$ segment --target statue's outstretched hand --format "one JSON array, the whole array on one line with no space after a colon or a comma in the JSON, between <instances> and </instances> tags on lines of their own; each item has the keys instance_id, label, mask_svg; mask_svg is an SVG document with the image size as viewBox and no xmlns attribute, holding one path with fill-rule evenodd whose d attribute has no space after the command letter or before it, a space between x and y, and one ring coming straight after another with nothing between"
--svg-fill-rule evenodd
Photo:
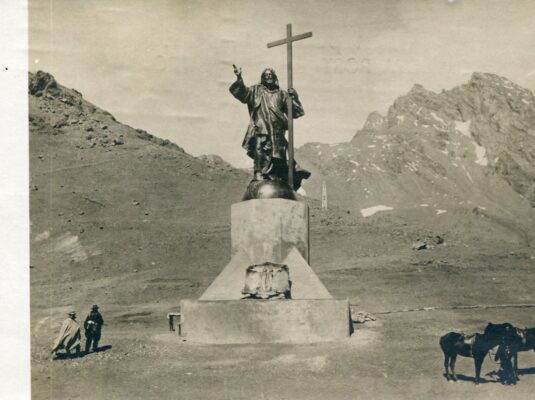
<instances>
[{"instance_id":1,"label":"statue's outstretched hand","mask_svg":"<svg viewBox=\"0 0 535 400\"><path fill-rule=\"evenodd\" d=\"M238 79L241 79L241 75L242 71L241 72L241 67L235 67L237 66L233 64L234 73Z\"/></svg>"},{"instance_id":2,"label":"statue's outstretched hand","mask_svg":"<svg viewBox=\"0 0 535 400\"><path fill-rule=\"evenodd\" d=\"M293 99L298 100L298 94L296 90L292 88L290 88L289 90L288 88L288 93Z\"/></svg>"}]
</instances>

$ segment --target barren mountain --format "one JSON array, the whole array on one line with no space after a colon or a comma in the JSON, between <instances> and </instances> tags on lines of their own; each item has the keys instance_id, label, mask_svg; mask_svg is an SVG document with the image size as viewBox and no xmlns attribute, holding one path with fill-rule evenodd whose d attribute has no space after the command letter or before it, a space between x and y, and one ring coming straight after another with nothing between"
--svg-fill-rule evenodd
<instances>
[{"instance_id":1,"label":"barren mountain","mask_svg":"<svg viewBox=\"0 0 535 400\"><path fill-rule=\"evenodd\" d=\"M527 243L534 240L535 204L535 98L531 92L502 77L486 73L474 73L468 83L437 94L416 84L408 94L396 99L385 117L377 112L371 113L364 125L348 143L329 144L309 143L298 149L296 158L314 174L304 187L309 195L320 198L322 181L326 181L329 201L368 216L384 210L393 215L405 215L408 221L426 220L425 224L444 227L459 231L467 229L476 235L487 233Z\"/></svg>"},{"instance_id":2,"label":"barren mountain","mask_svg":"<svg viewBox=\"0 0 535 400\"><path fill-rule=\"evenodd\" d=\"M70 287L92 276L100 278L121 275L124 281L130 274L154 272L163 266L175 266L183 272L183 284L188 284L188 264L185 255L196 251L217 252L218 246L210 246L212 234L228 230L230 204L239 201L249 178L247 174L220 162L214 163L210 159L193 157L171 142L160 139L144 131L121 124L109 113L84 100L81 93L58 84L50 74L39 72L30 75L29 90L30 148L30 186L32 283L50 284L71 281ZM90 297L105 286L97 279L84 294ZM121 301L125 294L107 288L106 292L111 301ZM157 292L150 283L144 283L144 295L150 297Z\"/></svg>"}]
</instances>

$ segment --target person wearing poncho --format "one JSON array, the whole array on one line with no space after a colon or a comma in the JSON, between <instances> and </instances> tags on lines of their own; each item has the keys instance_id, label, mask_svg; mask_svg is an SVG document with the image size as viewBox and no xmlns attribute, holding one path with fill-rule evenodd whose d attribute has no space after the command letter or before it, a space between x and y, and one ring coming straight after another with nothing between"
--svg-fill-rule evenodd
<instances>
[{"instance_id":1,"label":"person wearing poncho","mask_svg":"<svg viewBox=\"0 0 535 400\"><path fill-rule=\"evenodd\" d=\"M69 357L72 350L75 350L77 356L80 350L80 340L81 336L80 331L80 326L76 320L76 313L73 311L71 311L68 318L64 320L59 333L53 345L52 354L57 353L59 349L64 349Z\"/></svg>"}]
</instances>

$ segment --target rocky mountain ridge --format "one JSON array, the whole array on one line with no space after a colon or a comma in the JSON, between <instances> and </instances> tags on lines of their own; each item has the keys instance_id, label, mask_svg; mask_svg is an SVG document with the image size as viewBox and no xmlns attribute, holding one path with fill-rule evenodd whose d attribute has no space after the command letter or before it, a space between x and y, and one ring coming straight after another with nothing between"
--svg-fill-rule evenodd
<instances>
[{"instance_id":1,"label":"rocky mountain ridge","mask_svg":"<svg viewBox=\"0 0 535 400\"><path fill-rule=\"evenodd\" d=\"M534 221L535 193L535 98L531 92L500 76L486 73L474 73L468 83L440 93L435 93L415 84L408 94L395 100L385 116L377 112L370 113L362 129L358 131L350 142L335 144L309 143L298 149L296 157L304 167L313 171L312 178L303 186L309 195L320 198L322 182L326 181L329 200L346 208L360 211L364 217L381 211L400 210L420 210L421 214L431 211L437 215L467 210L476 215L487 215L504 223L521 226L524 233L532 235L534 231L526 223Z\"/></svg>"}]
</instances>

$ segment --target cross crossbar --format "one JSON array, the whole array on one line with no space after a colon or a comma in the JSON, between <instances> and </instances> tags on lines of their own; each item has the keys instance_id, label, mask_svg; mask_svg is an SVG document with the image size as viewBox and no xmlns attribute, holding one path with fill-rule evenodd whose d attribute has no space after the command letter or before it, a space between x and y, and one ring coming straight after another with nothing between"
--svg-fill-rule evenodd
<instances>
[{"instance_id":1,"label":"cross crossbar","mask_svg":"<svg viewBox=\"0 0 535 400\"><path fill-rule=\"evenodd\" d=\"M268 43L266 47L270 48L284 44L312 37L312 32L308 32L306 33L294 36L288 38L288 37L283 39Z\"/></svg>"}]
</instances>

